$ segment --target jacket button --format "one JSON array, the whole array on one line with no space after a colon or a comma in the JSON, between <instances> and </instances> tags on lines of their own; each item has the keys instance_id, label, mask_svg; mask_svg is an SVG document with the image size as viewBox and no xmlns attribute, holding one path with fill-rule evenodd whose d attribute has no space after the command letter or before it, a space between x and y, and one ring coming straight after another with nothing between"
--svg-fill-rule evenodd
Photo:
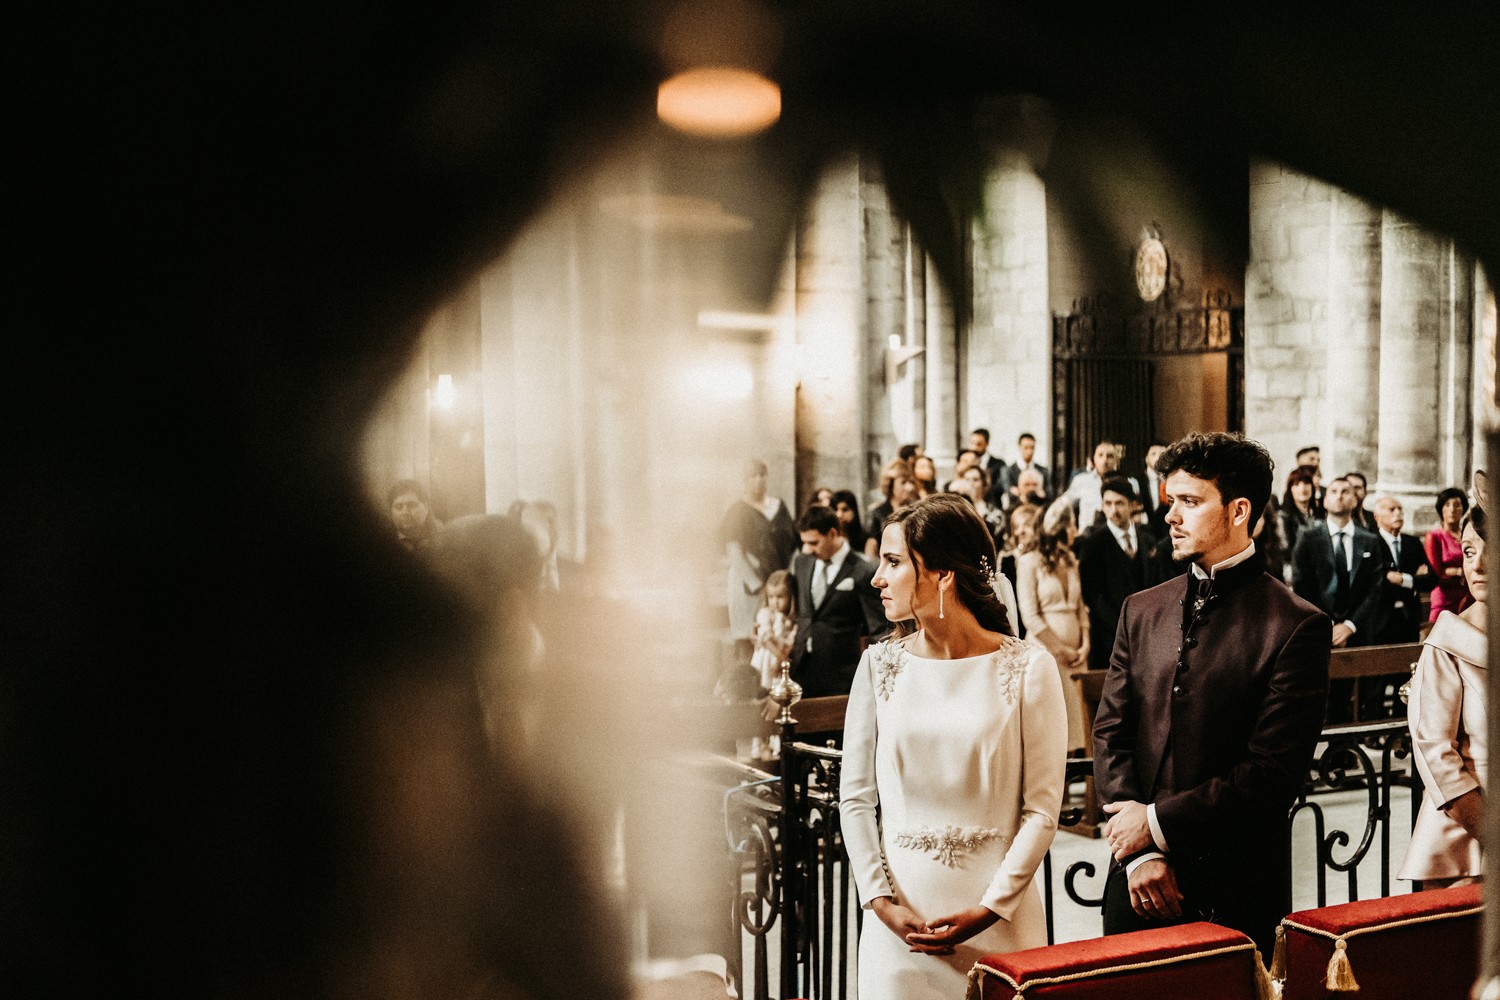
<instances>
[{"instance_id":1,"label":"jacket button","mask_svg":"<svg viewBox=\"0 0 1500 1000\"><path fill-rule=\"evenodd\" d=\"M1184 647L1180 645L1177 649L1177 652L1180 656L1183 652Z\"/></svg>"},{"instance_id":2,"label":"jacket button","mask_svg":"<svg viewBox=\"0 0 1500 1000\"><path fill-rule=\"evenodd\" d=\"M1180 685L1174 685L1173 689L1173 694L1179 696L1183 695L1183 687Z\"/></svg>"},{"instance_id":3,"label":"jacket button","mask_svg":"<svg viewBox=\"0 0 1500 1000\"><path fill-rule=\"evenodd\" d=\"M1195 648L1198 643L1197 637L1188 636L1184 641L1184 646L1189 649Z\"/></svg>"}]
</instances>

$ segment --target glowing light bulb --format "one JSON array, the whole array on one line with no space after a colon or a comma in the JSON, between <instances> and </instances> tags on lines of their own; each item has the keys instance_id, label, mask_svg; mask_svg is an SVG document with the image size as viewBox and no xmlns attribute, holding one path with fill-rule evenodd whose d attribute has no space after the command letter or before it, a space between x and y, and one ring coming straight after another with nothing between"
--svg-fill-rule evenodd
<instances>
[{"instance_id":1,"label":"glowing light bulb","mask_svg":"<svg viewBox=\"0 0 1500 1000\"><path fill-rule=\"evenodd\" d=\"M703 67L678 73L661 84L658 91L657 112L660 119L671 127L690 134L716 138L744 137L763 131L780 118L781 96L779 87L764 76L747 70L724 67Z\"/></svg>"}]
</instances>

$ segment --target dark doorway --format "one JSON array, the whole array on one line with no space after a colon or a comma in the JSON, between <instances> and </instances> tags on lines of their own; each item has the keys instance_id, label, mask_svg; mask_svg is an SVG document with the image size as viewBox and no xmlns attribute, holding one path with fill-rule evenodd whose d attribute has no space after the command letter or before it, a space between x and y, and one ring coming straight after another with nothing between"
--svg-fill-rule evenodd
<instances>
[{"instance_id":1,"label":"dark doorway","mask_svg":"<svg viewBox=\"0 0 1500 1000\"><path fill-rule=\"evenodd\" d=\"M1111 440L1123 446L1122 470L1133 475L1142 472L1145 453L1153 439L1172 440L1190 431L1244 430L1244 310L1223 290L1207 293L1200 304L1185 308L1145 307L1130 312L1116 306L1107 295L1079 299L1071 313L1053 317L1053 466L1057 490L1065 489L1071 472L1086 465L1098 441Z\"/></svg>"}]
</instances>

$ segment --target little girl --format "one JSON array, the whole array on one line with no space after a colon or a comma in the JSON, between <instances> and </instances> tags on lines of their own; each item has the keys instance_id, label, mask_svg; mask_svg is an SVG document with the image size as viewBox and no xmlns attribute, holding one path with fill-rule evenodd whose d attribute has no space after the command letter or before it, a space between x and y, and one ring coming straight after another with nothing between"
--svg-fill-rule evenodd
<instances>
[{"instance_id":1,"label":"little girl","mask_svg":"<svg viewBox=\"0 0 1500 1000\"><path fill-rule=\"evenodd\" d=\"M778 570L769 575L763 589L763 603L757 612L753 629L754 650L751 661L758 674L760 687L767 690L775 683L781 664L789 655L796 627L788 570Z\"/></svg>"},{"instance_id":2,"label":"little girl","mask_svg":"<svg viewBox=\"0 0 1500 1000\"><path fill-rule=\"evenodd\" d=\"M751 665L758 677L762 710L768 719L774 717L773 708L767 698L768 691L776 681L782 663L790 654L796 627L789 573L785 569L771 573L763 588L763 603L757 612L753 628L753 651ZM779 756L780 737L773 735L766 738L754 737L751 742L750 757L755 760L774 759Z\"/></svg>"}]
</instances>

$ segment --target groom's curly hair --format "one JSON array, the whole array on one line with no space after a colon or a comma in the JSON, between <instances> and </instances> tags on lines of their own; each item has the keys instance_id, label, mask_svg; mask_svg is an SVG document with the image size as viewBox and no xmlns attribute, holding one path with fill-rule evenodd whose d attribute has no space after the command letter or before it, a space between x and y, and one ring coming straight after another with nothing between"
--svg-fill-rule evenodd
<instances>
[{"instance_id":1,"label":"groom's curly hair","mask_svg":"<svg viewBox=\"0 0 1500 1000\"><path fill-rule=\"evenodd\" d=\"M1248 527L1252 534L1271 496L1274 464L1268 452L1261 444L1238 433L1191 433L1169 446L1156 462L1155 471L1163 479L1180 470L1200 479L1214 482L1225 505L1238 498L1248 499L1252 510Z\"/></svg>"}]
</instances>

